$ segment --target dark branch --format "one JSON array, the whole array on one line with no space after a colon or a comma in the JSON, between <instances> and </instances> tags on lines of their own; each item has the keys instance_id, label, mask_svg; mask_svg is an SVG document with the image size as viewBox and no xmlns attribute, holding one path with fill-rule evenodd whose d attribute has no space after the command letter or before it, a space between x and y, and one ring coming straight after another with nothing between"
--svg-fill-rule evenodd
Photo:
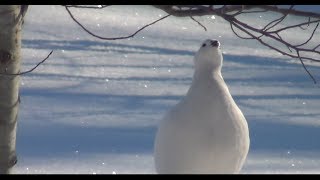
<instances>
[{"instance_id":1,"label":"dark branch","mask_svg":"<svg viewBox=\"0 0 320 180\"><path fill-rule=\"evenodd\" d=\"M291 11L287 11L287 13L286 13L281 17L273 21L272 21L265 26L262 30L267 31L272 28L276 26L285 19L290 12ZM293 6L292 4L289 9L290 10L292 10ZM276 23L272 25L273 26L267 27L273 23Z\"/></svg>"},{"instance_id":2,"label":"dark branch","mask_svg":"<svg viewBox=\"0 0 320 180\"><path fill-rule=\"evenodd\" d=\"M171 15L179 17L194 16L216 15L225 14L232 12L237 12L241 10L261 9L267 11L275 12L277 13L294 15L298 16L309 17L320 18L320 14L319 13L309 12L291 9L284 8L280 8L276 6L266 5L225 5L219 8L214 8L209 6L201 5L192 6L196 8L190 10L177 10L172 7L176 7L177 6L169 5L155 5L153 6L164 11ZM180 5L179 7L191 7L189 6L191 5L187 6Z\"/></svg>"},{"instance_id":3,"label":"dark branch","mask_svg":"<svg viewBox=\"0 0 320 180\"><path fill-rule=\"evenodd\" d=\"M246 14L255 13L259 13L268 12L268 10L253 10L249 11L242 11L241 14Z\"/></svg>"},{"instance_id":4,"label":"dark branch","mask_svg":"<svg viewBox=\"0 0 320 180\"><path fill-rule=\"evenodd\" d=\"M312 49L314 52L319 46L320 48L320 44L319 44Z\"/></svg>"},{"instance_id":5,"label":"dark branch","mask_svg":"<svg viewBox=\"0 0 320 180\"><path fill-rule=\"evenodd\" d=\"M313 52L319 54L320 54L320 52L311 49L301 48L296 47L288 42L283 40L283 39L272 35L270 32L266 32L248 25L242 22L230 15L222 15L223 18L229 22L233 22L234 26L236 24L244 28L240 29L244 32L248 33L248 30L250 30L259 34L261 34L265 36L283 44L295 50L309 52ZM289 55L291 57L298 58L297 56L293 56L285 52L271 46L272 45L267 44L269 48L270 47L273 47L271 48L275 50L277 49L278 53L280 51L281 53L285 55ZM311 58L307 57L304 57L304 59L320 62L320 60L318 59ZM254 39L258 40L257 36L256 38L255 36ZM266 46L266 42L265 44L261 43Z\"/></svg>"},{"instance_id":6,"label":"dark branch","mask_svg":"<svg viewBox=\"0 0 320 180\"><path fill-rule=\"evenodd\" d=\"M65 6L66 9L70 16L73 20L74 21L85 31L89 34L97 38L104 40L112 40L127 39L133 37L141 31L149 26L150 26L170 16L171 15L167 15L163 17L144 26L132 34L127 36L119 37L115 37L111 38L105 37L100 36L93 33L86 28L73 16L71 12L67 6Z\"/></svg>"},{"instance_id":7,"label":"dark branch","mask_svg":"<svg viewBox=\"0 0 320 180\"><path fill-rule=\"evenodd\" d=\"M84 31L97 38L105 40L113 40L131 38L144 29L170 16L183 17L189 17L200 25L206 32L207 28L193 17L197 16L216 15L221 17L225 20L230 23L231 29L236 36L242 39L254 39L263 45L270 48L275 51L292 58L298 58L306 71L315 83L315 80L308 70L305 66L303 61L306 60L320 62L320 58L306 55L303 53L315 53L320 56L320 51L316 49L320 48L320 43L312 49L310 48L302 48L302 46L309 43L313 38L320 22L320 14L318 13L302 11L293 9L293 4L288 8L280 8L275 5L225 5L221 6L205 5L154 5L154 7L164 11L169 14L151 23L144 26L129 36L109 38L100 36L93 33L85 27L74 17L69 8L90 8L99 9L107 7L107 5L98 7L73 5L65 5L65 7L70 16ZM268 23L261 29L259 29L254 26L241 21L235 17L239 15L244 14L264 13L262 12L273 12L281 14L283 15ZM281 37L282 33L290 29L298 28L307 29L310 25L316 23L317 23L309 38L302 43L297 45L295 45ZM280 23L284 21L289 15L293 15L297 16L308 17L308 21L292 25L279 28ZM282 47L277 47L269 43L266 39L270 39L287 47L290 52ZM245 37L239 34L240 31L244 32L249 37ZM297 54L293 54L294 50ZM305 25L308 27L303 28ZM312 20L311 18L317 18ZM303 56L300 55L302 52Z\"/></svg>"},{"instance_id":8,"label":"dark branch","mask_svg":"<svg viewBox=\"0 0 320 180\"><path fill-rule=\"evenodd\" d=\"M311 19L312 18L308 17L308 22L307 27L309 27ZM308 28L303 28L302 26L298 26L303 30L306 30Z\"/></svg>"},{"instance_id":9,"label":"dark branch","mask_svg":"<svg viewBox=\"0 0 320 180\"><path fill-rule=\"evenodd\" d=\"M198 23L198 25L199 25L204 28L205 31L207 31L206 27L203 25L198 21L191 16L189 17L194 21Z\"/></svg>"},{"instance_id":10,"label":"dark branch","mask_svg":"<svg viewBox=\"0 0 320 180\"><path fill-rule=\"evenodd\" d=\"M23 75L29 73L30 73L35 70L38 66L45 62L51 55L53 53L53 49L47 56L46 58L45 58L41 61L35 66L31 69L23 72L15 73L0 73L0 75L5 75L12 76Z\"/></svg>"},{"instance_id":11,"label":"dark branch","mask_svg":"<svg viewBox=\"0 0 320 180\"><path fill-rule=\"evenodd\" d=\"M277 37L282 41L284 41L281 36L277 33L276 32ZM288 45L286 45L286 46L291 53L292 53L292 51Z\"/></svg>"},{"instance_id":12,"label":"dark branch","mask_svg":"<svg viewBox=\"0 0 320 180\"><path fill-rule=\"evenodd\" d=\"M93 6L79 5L62 5L62 6L71 8L75 8L90 9L101 9L105 8L109 6L110 6L112 5L107 5Z\"/></svg>"},{"instance_id":13,"label":"dark branch","mask_svg":"<svg viewBox=\"0 0 320 180\"><path fill-rule=\"evenodd\" d=\"M305 42L298 45L295 45L295 47L299 47L304 45L308 43L313 37L315 32L317 29L319 25L319 24L318 22L312 33L310 37L309 36L309 40L308 38Z\"/></svg>"},{"instance_id":14,"label":"dark branch","mask_svg":"<svg viewBox=\"0 0 320 180\"><path fill-rule=\"evenodd\" d=\"M236 36L242 39L255 39L252 37L245 37L241 36L235 31L233 27L233 23L231 21L230 24L231 29Z\"/></svg>"},{"instance_id":15,"label":"dark branch","mask_svg":"<svg viewBox=\"0 0 320 180\"><path fill-rule=\"evenodd\" d=\"M315 79L308 70L305 65L302 59L315 61L320 62L320 60L315 59L307 57L301 57L299 52L302 51L308 52L309 51L314 52L316 51L314 51L307 49L298 48L293 46L292 45L285 42L282 43L284 44L288 44L288 48L290 47L294 49L297 53L297 55L293 55L285 52L263 41L258 37L254 35L247 30L243 26L243 24L238 24L235 22L239 22L241 21L237 21L233 20L235 21L228 21L231 23L239 29L258 41L262 44L284 55L286 55L293 58L299 58L300 61L302 65L315 84L316 82L316 80ZM281 39L275 39L281 42L283 41L281 37L279 38ZM226 16L227 19L231 17L230 16ZM320 53L319 52L315 52L318 53ZM291 51L290 48L289 50ZM264 32L263 30L262 32ZM268 36L270 36L269 34Z\"/></svg>"},{"instance_id":16,"label":"dark branch","mask_svg":"<svg viewBox=\"0 0 320 180\"><path fill-rule=\"evenodd\" d=\"M284 27L285 28L281 28L273 31L269 31L269 33L274 33L281 32L281 31L294 28L299 27L301 28L301 26L306 25L307 25L320 22L320 18L319 20L310 21L303 23L298 24Z\"/></svg>"},{"instance_id":17,"label":"dark branch","mask_svg":"<svg viewBox=\"0 0 320 180\"><path fill-rule=\"evenodd\" d=\"M297 51L297 55L304 69L308 74L313 81L315 85L317 83L315 79L306 67L300 55L299 51Z\"/></svg>"}]
</instances>

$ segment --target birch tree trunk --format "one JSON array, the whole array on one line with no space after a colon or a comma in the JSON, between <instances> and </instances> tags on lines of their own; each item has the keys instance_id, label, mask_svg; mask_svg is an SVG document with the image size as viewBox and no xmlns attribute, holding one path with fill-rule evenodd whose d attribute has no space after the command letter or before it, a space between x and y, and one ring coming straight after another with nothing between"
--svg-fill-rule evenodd
<instances>
[{"instance_id":1,"label":"birch tree trunk","mask_svg":"<svg viewBox=\"0 0 320 180\"><path fill-rule=\"evenodd\" d=\"M19 100L19 96L20 76L0 75L0 174L8 174L12 172L12 167L17 163L16 150L16 140L17 120ZM0 8L0 73L19 73L20 69L20 63L21 55L20 57L21 43L21 30L23 15L21 10L23 6L17 5L1 5Z\"/></svg>"}]
</instances>

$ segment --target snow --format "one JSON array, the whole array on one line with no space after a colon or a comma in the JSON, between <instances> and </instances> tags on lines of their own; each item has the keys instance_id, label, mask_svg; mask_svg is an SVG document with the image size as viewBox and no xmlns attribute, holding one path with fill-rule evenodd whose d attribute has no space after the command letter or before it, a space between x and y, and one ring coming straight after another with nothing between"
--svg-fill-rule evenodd
<instances>
[{"instance_id":1,"label":"snow","mask_svg":"<svg viewBox=\"0 0 320 180\"><path fill-rule=\"evenodd\" d=\"M318 140L320 124L320 96L319 85L314 85L302 67L298 60L285 57L253 41L239 39L231 31L228 24L218 17L201 17L197 19L207 27L206 31L189 18L180 18L170 17L142 31L133 38L114 41L104 41L93 38L78 27L71 19L62 6L31 6L26 16L23 32L23 60L22 69L27 71L54 49L51 58L33 72L22 77L21 88L21 101L18 122L17 147L18 161L13 173L23 174L28 173L79 173L94 174L155 173L153 161L153 143L157 125L167 110L174 106L186 93L191 82L193 73L193 56L204 39L212 38L220 40L224 56L223 75L232 95L247 119L250 131L251 147L242 173L320 173L320 144ZM71 9L75 16L92 31L102 36L112 37L129 35L140 27L166 14L160 10L147 6L112 6L101 10ZM290 40L300 43L302 38L309 35L305 30L289 34ZM315 63L307 63L308 68L318 81L320 81L320 67ZM261 18L251 18L250 22L260 22L265 16ZM315 38L320 37L317 30Z\"/></svg>"}]
</instances>

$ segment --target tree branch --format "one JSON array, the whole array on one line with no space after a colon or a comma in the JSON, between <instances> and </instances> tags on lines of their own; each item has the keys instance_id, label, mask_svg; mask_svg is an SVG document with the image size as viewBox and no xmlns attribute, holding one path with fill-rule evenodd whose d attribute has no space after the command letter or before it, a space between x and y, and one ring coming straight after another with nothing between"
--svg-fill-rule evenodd
<instances>
[{"instance_id":1,"label":"tree branch","mask_svg":"<svg viewBox=\"0 0 320 180\"><path fill-rule=\"evenodd\" d=\"M315 85L317 82L315 79L306 67L299 53L299 51L295 51L297 52L297 55L304 69L308 74L313 81Z\"/></svg>"},{"instance_id":2,"label":"tree branch","mask_svg":"<svg viewBox=\"0 0 320 180\"><path fill-rule=\"evenodd\" d=\"M305 42L298 45L295 45L295 47L299 47L305 45L306 44L313 38L314 34L317 29L319 25L319 24L318 22L314 29L311 35Z\"/></svg>"},{"instance_id":3,"label":"tree branch","mask_svg":"<svg viewBox=\"0 0 320 180\"><path fill-rule=\"evenodd\" d=\"M172 15L177 17L196 16L215 15L226 14L232 12L244 10L250 10L256 8L264 10L283 14L287 14L299 16L308 17L320 18L320 14L319 13L309 12L291 9L284 8L280 8L276 6L266 5L225 5L220 8L215 8L208 6L204 5L200 5L192 6L195 8L191 10L180 10L182 11L172 8L176 6L172 5L153 5L154 7L162 10ZM187 6L180 5L179 7L191 7L189 6L191 5Z\"/></svg>"},{"instance_id":4,"label":"tree branch","mask_svg":"<svg viewBox=\"0 0 320 180\"><path fill-rule=\"evenodd\" d=\"M110 5L103 5L93 6L79 5L63 5L61 6L72 8L76 8L91 9L101 9L105 8L109 6L112 6Z\"/></svg>"},{"instance_id":5,"label":"tree branch","mask_svg":"<svg viewBox=\"0 0 320 180\"><path fill-rule=\"evenodd\" d=\"M53 53L53 49L47 56L46 58L45 58L41 61L35 66L29 70L23 72L15 73L0 73L0 75L5 75L12 76L23 75L29 73L30 73L35 70L38 66L45 62L51 55Z\"/></svg>"},{"instance_id":6,"label":"tree branch","mask_svg":"<svg viewBox=\"0 0 320 180\"><path fill-rule=\"evenodd\" d=\"M194 18L191 16L189 17L194 21L198 23L198 25L199 25L204 28L205 31L207 31L207 28Z\"/></svg>"},{"instance_id":7,"label":"tree branch","mask_svg":"<svg viewBox=\"0 0 320 180\"><path fill-rule=\"evenodd\" d=\"M132 34L127 36L119 37L112 37L114 38L104 37L100 36L93 33L83 26L73 15L69 9L68 5L67 7L66 5L65 8L74 22L75 22L85 31L89 34L97 38L104 40L112 40L127 39L133 37L141 31L146 28L170 16L171 15L167 15L163 17L144 26Z\"/></svg>"},{"instance_id":8,"label":"tree branch","mask_svg":"<svg viewBox=\"0 0 320 180\"><path fill-rule=\"evenodd\" d=\"M304 25L309 25L311 24L320 22L320 19L312 21L310 21L303 23L298 24L284 27L285 28L281 28L273 31L269 31L268 33L277 33L282 31L285 30L294 28L298 27L302 28L300 27ZM305 30L304 28L303 30Z\"/></svg>"},{"instance_id":9,"label":"tree branch","mask_svg":"<svg viewBox=\"0 0 320 180\"><path fill-rule=\"evenodd\" d=\"M304 49L300 49L295 47L294 48L297 54L296 56L291 54L289 54L279 49L274 47L267 43L263 41L259 38L255 36L251 33L245 29L241 26L237 24L233 21L229 22L231 23L239 29L246 33L254 39L255 39L261 43L262 44L284 55L286 55L293 58L298 58L300 61L303 67L315 84L316 82L316 81L314 77L312 75L308 70L305 65L303 61L303 59L317 61L319 62L320 60L312 59L314 58L305 57L301 57L299 52L301 51L305 51ZM289 50L291 51L290 48ZM289 49L289 46L288 47Z\"/></svg>"},{"instance_id":10,"label":"tree branch","mask_svg":"<svg viewBox=\"0 0 320 180\"><path fill-rule=\"evenodd\" d=\"M318 28L320 20L320 14L318 13L302 11L293 9L294 5L292 5L288 8L280 8L275 5L224 5L220 6L206 5L153 5L153 7L160 9L169 14L151 23L144 26L132 34L127 36L110 38L97 35L90 31L85 27L74 17L69 8L90 8L99 9L107 7L107 5L97 7L73 5L64 5L71 18L75 22L85 31L89 34L97 38L105 40L113 40L124 39L133 37L142 30L170 16L183 17L189 17L200 25L206 32L207 28L194 18L195 16L216 15L221 17L225 20L230 23L230 28L237 37L244 39L254 39L263 45L291 58L299 58L299 59L307 73L311 75L309 71L305 67L303 60L307 60L320 62L320 57L314 58L315 57L308 54L315 53L316 55L320 55L319 44L313 48L302 47L310 42L314 36L316 31ZM268 23L261 29L255 28L255 26L246 24L235 17L242 14L248 14L261 13L263 12L273 12L282 14L282 16ZM279 34L287 30L297 28L307 29L312 23L317 23L310 36L303 43L296 45L285 39ZM297 16L308 17L308 22L304 21L300 23L279 28L279 24L285 20L288 15L293 15ZM262 37L275 41L287 47L290 53L288 51L270 44L268 41L262 40ZM234 28L234 27L248 35L249 37L241 36ZM299 53L305 52L302 57ZM293 54L294 50L298 54ZM304 24L308 27L303 28ZM312 21L311 18L317 18ZM314 80L315 79L311 76L310 77Z\"/></svg>"},{"instance_id":11,"label":"tree branch","mask_svg":"<svg viewBox=\"0 0 320 180\"><path fill-rule=\"evenodd\" d=\"M272 28L276 26L286 18L290 11L286 11L288 12L286 13L281 17L273 21L272 21L265 26L262 30L267 31ZM289 9L290 10L292 10L293 6L292 4ZM276 23L272 25L273 26L267 27L273 23Z\"/></svg>"}]
</instances>

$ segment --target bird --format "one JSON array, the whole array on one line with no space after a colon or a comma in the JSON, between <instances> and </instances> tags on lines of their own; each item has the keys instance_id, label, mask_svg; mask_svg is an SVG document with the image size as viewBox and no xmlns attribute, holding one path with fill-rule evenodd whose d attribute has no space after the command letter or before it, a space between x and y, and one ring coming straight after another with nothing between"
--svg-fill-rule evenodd
<instances>
[{"instance_id":1,"label":"bird","mask_svg":"<svg viewBox=\"0 0 320 180\"><path fill-rule=\"evenodd\" d=\"M191 85L184 97L171 109L167 113L159 123L156 133L154 144L154 162L156 172L160 174L238 174L241 170L249 152L250 142L248 123L242 112L234 100L225 82L221 73L223 57L219 40L206 39L201 45L199 49L194 56L194 72Z\"/></svg>"}]
</instances>

